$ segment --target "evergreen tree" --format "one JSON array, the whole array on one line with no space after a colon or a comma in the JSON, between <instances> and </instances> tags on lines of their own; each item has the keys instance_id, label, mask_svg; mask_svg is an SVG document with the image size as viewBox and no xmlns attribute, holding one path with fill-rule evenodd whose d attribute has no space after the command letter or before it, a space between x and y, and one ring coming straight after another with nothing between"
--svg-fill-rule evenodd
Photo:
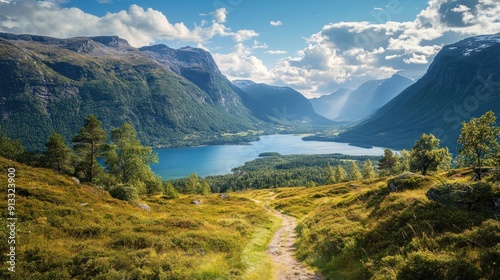
<instances>
[{"instance_id":1,"label":"evergreen tree","mask_svg":"<svg viewBox=\"0 0 500 280\"><path fill-rule=\"evenodd\" d=\"M478 118L473 118L468 122L462 122L462 127L458 142L462 146L457 149L459 153L464 159L467 165L473 167L476 176L478 180L481 180L481 167L489 160L493 159L499 148L498 138L500 133L499 128L495 126L496 124L496 115L491 111L485 112L485 114Z\"/></svg>"},{"instance_id":2,"label":"evergreen tree","mask_svg":"<svg viewBox=\"0 0 500 280\"><path fill-rule=\"evenodd\" d=\"M326 169L326 174L327 176L325 184L333 184L337 182L335 174L335 170L334 169L330 164L328 161Z\"/></svg>"},{"instance_id":3,"label":"evergreen tree","mask_svg":"<svg viewBox=\"0 0 500 280\"><path fill-rule=\"evenodd\" d=\"M151 194L156 192L160 189L159 185L161 180L157 178L151 169L149 164L158 162L157 154L153 152L151 147L143 146L137 138L137 133L130 123L126 123L120 127L113 129L111 133L111 143L109 152L107 153L105 162L110 174L112 174L120 183L131 184L138 182L142 182L146 184L147 192Z\"/></svg>"},{"instance_id":4,"label":"evergreen tree","mask_svg":"<svg viewBox=\"0 0 500 280\"><path fill-rule=\"evenodd\" d=\"M0 156L4 157L8 159L15 160L19 158L23 153L24 151L24 147L21 143L20 141L11 139L6 135L0 135Z\"/></svg>"},{"instance_id":5,"label":"evergreen tree","mask_svg":"<svg viewBox=\"0 0 500 280\"><path fill-rule=\"evenodd\" d=\"M379 164L378 166L381 174L385 176L392 175L397 173L398 157L389 149L385 149L384 152L384 157L379 160Z\"/></svg>"},{"instance_id":6,"label":"evergreen tree","mask_svg":"<svg viewBox=\"0 0 500 280\"><path fill-rule=\"evenodd\" d=\"M62 136L56 132L52 132L52 133L49 137L48 141L45 145L47 149L43 156L43 163L45 167L51 168L60 172L70 173L71 171L70 161L71 157L71 151L66 145Z\"/></svg>"},{"instance_id":7,"label":"evergreen tree","mask_svg":"<svg viewBox=\"0 0 500 280\"><path fill-rule=\"evenodd\" d=\"M83 174L83 179L89 182L94 183L96 176L105 171L98 163L96 159L104 156L107 138L106 133L101 127L101 122L93 115L89 115L85 120L83 127L80 130L79 134L72 138L72 142L74 143L73 148L80 160L79 169Z\"/></svg>"},{"instance_id":8,"label":"evergreen tree","mask_svg":"<svg viewBox=\"0 0 500 280\"><path fill-rule=\"evenodd\" d=\"M426 175L428 171L436 171L441 164L445 159L450 157L449 153L447 148L439 148L441 142L434 135L430 134L423 134L420 139L416 142L411 151L410 160L410 171L414 172L418 171L422 173L422 175Z\"/></svg>"},{"instance_id":9,"label":"evergreen tree","mask_svg":"<svg viewBox=\"0 0 500 280\"><path fill-rule=\"evenodd\" d=\"M363 179L363 176L359 169L359 168L355 161L352 161L351 164L349 178L350 181L354 181Z\"/></svg>"},{"instance_id":10,"label":"evergreen tree","mask_svg":"<svg viewBox=\"0 0 500 280\"><path fill-rule=\"evenodd\" d=\"M376 174L372 164L370 160L366 160L363 166L362 174L364 179L371 179L376 177Z\"/></svg>"},{"instance_id":11,"label":"evergreen tree","mask_svg":"<svg viewBox=\"0 0 500 280\"><path fill-rule=\"evenodd\" d=\"M340 182L346 182L348 179L348 175L345 169L339 164L337 167L336 172L336 177L339 183Z\"/></svg>"}]
</instances>

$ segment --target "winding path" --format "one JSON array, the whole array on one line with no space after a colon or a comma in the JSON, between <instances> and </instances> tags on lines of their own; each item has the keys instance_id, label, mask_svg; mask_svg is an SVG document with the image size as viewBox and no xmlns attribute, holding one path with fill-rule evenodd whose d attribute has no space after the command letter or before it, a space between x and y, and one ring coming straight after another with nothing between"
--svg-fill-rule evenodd
<instances>
[{"instance_id":1,"label":"winding path","mask_svg":"<svg viewBox=\"0 0 500 280\"><path fill-rule=\"evenodd\" d=\"M295 230L297 223L295 218L281 213L268 207L267 203L262 204L264 208L275 216L282 220L282 223L280 227L273 236L268 246L268 252L273 262L276 272L277 280L321 280L323 279L320 274L314 272L299 262L294 256L294 244L296 240L296 234Z\"/></svg>"}]
</instances>

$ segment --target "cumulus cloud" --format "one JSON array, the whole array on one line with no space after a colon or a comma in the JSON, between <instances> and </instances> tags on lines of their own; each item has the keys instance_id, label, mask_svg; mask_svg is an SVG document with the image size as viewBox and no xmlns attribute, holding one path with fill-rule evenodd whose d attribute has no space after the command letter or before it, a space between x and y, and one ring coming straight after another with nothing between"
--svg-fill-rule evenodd
<instances>
[{"instance_id":1,"label":"cumulus cloud","mask_svg":"<svg viewBox=\"0 0 500 280\"><path fill-rule=\"evenodd\" d=\"M425 72L433 58L445 44L449 44L469 36L496 33L500 32L500 22L498 18L500 11L500 2L495 0L428 0L428 6L417 15L413 21L403 22L388 21L383 23L361 22L339 22L326 25L318 32L306 39L308 46L302 50L295 56L281 59L271 70L275 83L290 84L309 96L313 96L319 93L329 93L340 87L355 87L361 82L371 79L387 78L394 74L399 72L411 78L419 77Z\"/></svg>"},{"instance_id":2,"label":"cumulus cloud","mask_svg":"<svg viewBox=\"0 0 500 280\"><path fill-rule=\"evenodd\" d=\"M219 23L225 23L226 21L227 16L227 12L226 8L220 8L218 9L212 13L213 16L215 21Z\"/></svg>"},{"instance_id":3,"label":"cumulus cloud","mask_svg":"<svg viewBox=\"0 0 500 280\"><path fill-rule=\"evenodd\" d=\"M223 7L211 13L213 20L210 24L204 21L191 30L182 22L171 23L162 12L149 8L145 9L135 4L131 5L128 10L124 10L114 13L108 13L101 17L86 13L78 8L64 8L60 6L58 1L13 0L9 3L4 0L0 0L0 30L4 32L37 34L62 38L80 36L117 35L129 41L130 44L137 47L151 44L159 40L178 40L200 44L207 41L216 36L231 37L238 43L255 37L259 34L252 30L241 30L233 31L224 25L227 15L227 10Z\"/></svg>"},{"instance_id":4,"label":"cumulus cloud","mask_svg":"<svg viewBox=\"0 0 500 280\"><path fill-rule=\"evenodd\" d=\"M237 43L232 52L228 54L213 54L214 59L219 66L220 70L231 80L238 79L251 79L260 82L269 82L272 80L271 73L269 70L260 59L253 55L251 49L241 43Z\"/></svg>"},{"instance_id":5,"label":"cumulus cloud","mask_svg":"<svg viewBox=\"0 0 500 280\"><path fill-rule=\"evenodd\" d=\"M280 20L276 21L270 21L270 25L273 26L279 26L283 25L282 21L278 21Z\"/></svg>"}]
</instances>

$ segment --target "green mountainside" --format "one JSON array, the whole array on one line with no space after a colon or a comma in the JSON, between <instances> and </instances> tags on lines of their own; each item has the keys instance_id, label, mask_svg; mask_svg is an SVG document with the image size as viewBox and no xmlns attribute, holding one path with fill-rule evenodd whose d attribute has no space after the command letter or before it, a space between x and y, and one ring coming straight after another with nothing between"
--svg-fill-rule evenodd
<instances>
[{"instance_id":1,"label":"green mountainside","mask_svg":"<svg viewBox=\"0 0 500 280\"><path fill-rule=\"evenodd\" d=\"M126 41L114 36L84 38L58 39L49 37L0 33L0 114L2 130L12 138L21 140L26 147L41 149L51 131L60 132L67 140L76 133L87 115L94 114L103 121L103 126L108 130L129 121L135 127L142 142L155 146L193 145L224 142L223 135L262 128L260 123L244 105L228 80L220 74L210 54L199 49L187 48L172 51L166 55L160 53L164 46L155 46L142 49L131 48Z\"/></svg>"},{"instance_id":2,"label":"green mountainside","mask_svg":"<svg viewBox=\"0 0 500 280\"><path fill-rule=\"evenodd\" d=\"M431 133L440 139L443 146L449 147L450 151L454 152L462 121L467 121L472 117L477 117L490 110L500 115L500 69L499 65L500 57L500 34L494 35L472 37L444 47L437 55L424 76L380 109L366 121L340 134L339 140L351 143L409 149L422 133Z\"/></svg>"},{"instance_id":3,"label":"green mountainside","mask_svg":"<svg viewBox=\"0 0 500 280\"><path fill-rule=\"evenodd\" d=\"M232 81L237 86L241 88L240 95L243 101L248 108L253 111L255 115L262 119L279 124L283 122L297 121L311 125L331 125L333 122L315 112L310 101L300 93L289 87L283 87L271 86L264 84L259 84L246 80Z\"/></svg>"}]
</instances>

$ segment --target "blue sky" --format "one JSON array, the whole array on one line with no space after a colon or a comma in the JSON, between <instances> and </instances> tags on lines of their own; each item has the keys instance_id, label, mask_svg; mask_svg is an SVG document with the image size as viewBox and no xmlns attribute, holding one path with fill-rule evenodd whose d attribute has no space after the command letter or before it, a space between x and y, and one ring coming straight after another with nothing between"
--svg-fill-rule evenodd
<instances>
[{"instance_id":1,"label":"blue sky","mask_svg":"<svg viewBox=\"0 0 500 280\"><path fill-rule=\"evenodd\" d=\"M61 37L108 35L117 35L128 40L134 47L162 43L176 48L188 45L200 47L210 51L222 72L231 79L249 79L270 84L291 86L309 97L330 93L341 87L356 87L366 80L387 78L398 72L413 79L423 75L437 52L445 45L470 36L500 32L500 23L497 19L500 14L500 0L352 0L348 1L254 0L170 0L162 1L106 0L0 0L0 32L25 33Z\"/></svg>"}]
</instances>

